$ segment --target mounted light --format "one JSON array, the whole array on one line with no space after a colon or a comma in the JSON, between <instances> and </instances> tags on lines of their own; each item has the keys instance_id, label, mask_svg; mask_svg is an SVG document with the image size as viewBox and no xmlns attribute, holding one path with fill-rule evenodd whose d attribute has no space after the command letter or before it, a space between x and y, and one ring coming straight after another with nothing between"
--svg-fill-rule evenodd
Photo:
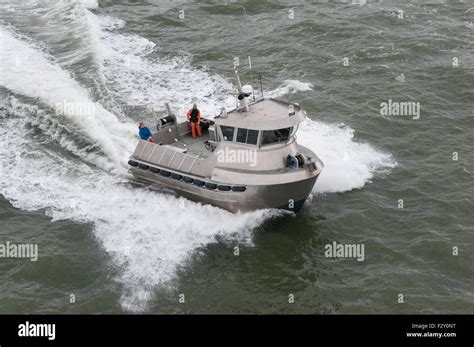
<instances>
[{"instance_id":1,"label":"mounted light","mask_svg":"<svg viewBox=\"0 0 474 347\"><path fill-rule=\"evenodd\" d=\"M239 101L243 100L243 99L251 96L253 92L253 89L251 85L244 85L241 89L241 93L239 93L238 98Z\"/></svg>"}]
</instances>

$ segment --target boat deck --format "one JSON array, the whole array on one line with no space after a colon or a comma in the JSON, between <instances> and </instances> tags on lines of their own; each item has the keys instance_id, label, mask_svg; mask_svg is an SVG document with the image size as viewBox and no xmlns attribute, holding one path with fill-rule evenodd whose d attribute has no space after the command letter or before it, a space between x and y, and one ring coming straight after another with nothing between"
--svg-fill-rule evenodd
<instances>
[{"instance_id":1,"label":"boat deck","mask_svg":"<svg viewBox=\"0 0 474 347\"><path fill-rule=\"evenodd\" d=\"M169 145L182 149L186 149L186 153L200 158L208 158L211 152L208 151L205 147L204 142L209 140L209 135L207 131L202 133L202 137L196 137L196 139L193 138L190 132L185 134L181 135L181 140Z\"/></svg>"}]
</instances>

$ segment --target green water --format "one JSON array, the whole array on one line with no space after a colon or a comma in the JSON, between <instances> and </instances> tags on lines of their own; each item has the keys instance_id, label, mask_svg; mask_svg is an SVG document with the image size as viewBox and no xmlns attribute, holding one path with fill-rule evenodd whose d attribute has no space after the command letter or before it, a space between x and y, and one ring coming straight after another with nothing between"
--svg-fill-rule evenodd
<instances>
[{"instance_id":1,"label":"green water","mask_svg":"<svg viewBox=\"0 0 474 347\"><path fill-rule=\"evenodd\" d=\"M302 2L293 6L270 1L232 2L182 2L167 6L156 1L100 1L97 9L88 9L72 2L62 5L0 0L0 25L48 61L38 65L38 75L18 74L7 66L0 84L0 123L2 142L0 157L0 242L38 243L39 261L0 258L0 313L440 313L474 313L474 154L474 119L473 5L441 1L437 4L400 2L358 5ZM234 58L239 56L245 78L258 89L258 72L262 73L265 94L301 104L312 121L297 137L319 155L327 167L312 197L297 216L261 213L233 216L223 211L189 202L183 202L165 194L150 192L129 182L128 176L111 172L101 164L110 154L101 144L103 136L74 121L55 114L50 102L58 92L52 87L39 94L33 87L41 83L64 86L71 98L79 96L79 87L125 124L153 120L153 112L167 101L181 113L195 97L209 114L227 100ZM335 242L364 244L365 261L350 258L332 259L324 256L325 245ZM380 104L389 100L420 102L420 120L409 116L381 116ZM49 69L48 63L68 72L77 86L67 90L64 76ZM17 52L0 52L5 57L26 54L16 40ZM252 58L252 76L247 70L247 56ZM289 9L294 9L294 18L289 18ZM182 9L186 19L178 18ZM404 74L405 82L395 78Z\"/></svg>"}]
</instances>

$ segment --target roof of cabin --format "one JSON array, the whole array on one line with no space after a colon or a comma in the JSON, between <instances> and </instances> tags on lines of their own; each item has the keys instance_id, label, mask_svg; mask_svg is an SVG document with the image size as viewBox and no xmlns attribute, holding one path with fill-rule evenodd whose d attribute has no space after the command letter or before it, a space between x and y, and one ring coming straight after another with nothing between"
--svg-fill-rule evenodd
<instances>
[{"instance_id":1,"label":"roof of cabin","mask_svg":"<svg viewBox=\"0 0 474 347\"><path fill-rule=\"evenodd\" d=\"M227 117L223 118L222 116L214 118L215 124L226 126L259 130L267 130L287 128L294 126L304 121L305 117L304 112L300 106L271 98L265 98L249 104L249 112L245 112L245 108L240 108L227 113ZM289 115L289 105L293 105L295 114L292 116Z\"/></svg>"}]
</instances>

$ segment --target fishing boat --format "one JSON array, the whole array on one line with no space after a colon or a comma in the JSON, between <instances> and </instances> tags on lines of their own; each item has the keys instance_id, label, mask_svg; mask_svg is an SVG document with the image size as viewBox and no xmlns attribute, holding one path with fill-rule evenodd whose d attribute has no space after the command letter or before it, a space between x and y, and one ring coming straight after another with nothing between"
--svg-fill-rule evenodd
<instances>
[{"instance_id":1,"label":"fishing boat","mask_svg":"<svg viewBox=\"0 0 474 347\"><path fill-rule=\"evenodd\" d=\"M262 96L259 100L252 100L253 88L248 85L242 86L237 75L238 91L236 107L228 111L223 108L217 117L200 119L201 137L193 138L190 123L186 121L179 122L167 104L167 114L160 118L152 134L153 141L140 140L129 160L130 172L135 178L147 184L152 188L166 187L180 195L191 200L219 207L232 212L240 212L274 208L298 212L306 201L324 167L323 162L309 149L297 143L297 133L299 125L305 120L306 114L300 105Z\"/></svg>"}]
</instances>

